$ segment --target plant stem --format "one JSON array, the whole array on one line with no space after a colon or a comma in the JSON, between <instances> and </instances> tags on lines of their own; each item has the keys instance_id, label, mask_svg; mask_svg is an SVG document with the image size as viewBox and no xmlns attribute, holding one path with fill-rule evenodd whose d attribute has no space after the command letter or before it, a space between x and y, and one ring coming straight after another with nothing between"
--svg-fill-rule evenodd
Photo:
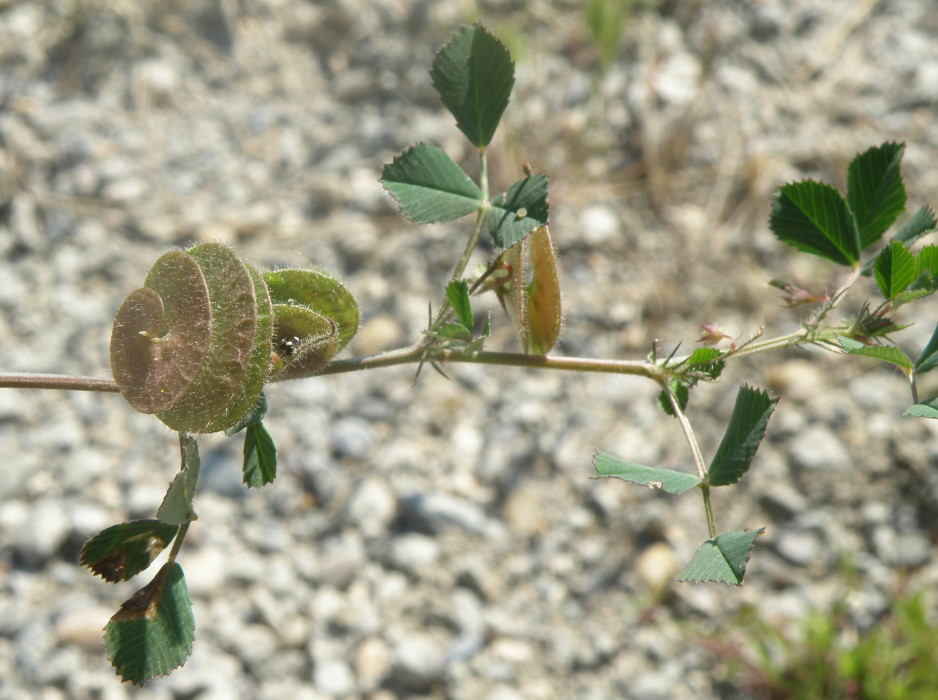
<instances>
[{"instance_id":1,"label":"plant stem","mask_svg":"<svg viewBox=\"0 0 938 700\"><path fill-rule=\"evenodd\" d=\"M707 476L707 471L700 448L690 423L680 406L676 396L666 381L660 383L680 424L691 453L698 476L704 483L700 486L702 494L710 538L716 537L716 531L709 486L706 482Z\"/></svg>"},{"instance_id":2,"label":"plant stem","mask_svg":"<svg viewBox=\"0 0 938 700\"><path fill-rule=\"evenodd\" d=\"M0 373L0 388L49 389L76 391L109 392L117 393L119 390L116 384L112 379L91 377L33 373Z\"/></svg>"}]
</instances>

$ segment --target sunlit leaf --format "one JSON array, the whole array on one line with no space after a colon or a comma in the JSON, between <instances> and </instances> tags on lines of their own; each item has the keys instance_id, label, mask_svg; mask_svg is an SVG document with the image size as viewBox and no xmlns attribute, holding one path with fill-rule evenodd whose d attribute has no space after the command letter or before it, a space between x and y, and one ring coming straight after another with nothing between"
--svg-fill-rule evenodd
<instances>
[{"instance_id":1,"label":"sunlit leaf","mask_svg":"<svg viewBox=\"0 0 938 700\"><path fill-rule=\"evenodd\" d=\"M194 640L195 622L192 612L192 604L181 567L175 561L164 565L151 582L126 601L105 626L104 645L109 659L122 679L136 685L141 685L154 677L167 675L173 670L183 665L190 654Z\"/></svg>"}]
</instances>

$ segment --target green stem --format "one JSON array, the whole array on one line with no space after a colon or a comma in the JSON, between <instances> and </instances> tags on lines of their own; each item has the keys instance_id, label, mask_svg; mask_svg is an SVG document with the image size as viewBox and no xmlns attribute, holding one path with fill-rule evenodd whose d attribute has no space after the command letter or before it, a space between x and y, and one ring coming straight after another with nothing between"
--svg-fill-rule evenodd
<instances>
[{"instance_id":1,"label":"green stem","mask_svg":"<svg viewBox=\"0 0 938 700\"><path fill-rule=\"evenodd\" d=\"M188 531L191 520L180 525L172 546L168 556L168 562L171 563L175 561ZM188 468L188 459L186 443L188 435L183 432L179 432L178 434L180 449L181 463L180 472ZM192 484L193 491L197 487L198 473L197 469L195 479L195 483Z\"/></svg>"},{"instance_id":2,"label":"green stem","mask_svg":"<svg viewBox=\"0 0 938 700\"><path fill-rule=\"evenodd\" d=\"M688 419L681 409L679 402L667 382L665 381L660 383L680 424L692 456L698 476L704 484L700 485L709 532L711 538L716 537L716 531L709 486L707 482L707 470L698 442Z\"/></svg>"},{"instance_id":3,"label":"green stem","mask_svg":"<svg viewBox=\"0 0 938 700\"><path fill-rule=\"evenodd\" d=\"M34 373L0 373L0 388L47 389L77 391L110 392L118 393L119 389L112 379L103 378Z\"/></svg>"}]
</instances>

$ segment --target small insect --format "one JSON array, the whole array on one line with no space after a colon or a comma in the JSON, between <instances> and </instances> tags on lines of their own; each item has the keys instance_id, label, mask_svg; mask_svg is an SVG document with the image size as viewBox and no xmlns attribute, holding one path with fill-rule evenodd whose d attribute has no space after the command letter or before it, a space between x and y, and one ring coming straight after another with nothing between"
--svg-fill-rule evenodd
<instances>
[{"instance_id":1,"label":"small insect","mask_svg":"<svg viewBox=\"0 0 938 700\"><path fill-rule=\"evenodd\" d=\"M288 357L292 356L299 346L301 342L300 338L296 336L293 336L289 338L281 338L278 344L281 357Z\"/></svg>"}]
</instances>

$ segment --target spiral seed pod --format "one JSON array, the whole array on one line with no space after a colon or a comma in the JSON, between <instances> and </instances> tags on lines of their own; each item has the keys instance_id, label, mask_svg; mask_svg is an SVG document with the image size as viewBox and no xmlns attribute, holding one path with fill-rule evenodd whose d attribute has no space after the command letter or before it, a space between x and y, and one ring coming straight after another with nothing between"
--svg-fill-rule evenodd
<instances>
[{"instance_id":1,"label":"spiral seed pod","mask_svg":"<svg viewBox=\"0 0 938 700\"><path fill-rule=\"evenodd\" d=\"M149 271L144 287L130 294L119 309L112 332L110 351L111 367L120 391L133 407L144 413L155 414L173 430L195 433L216 432L234 424L253 407L270 372L273 313L267 288L260 275L224 245L211 243L163 254Z\"/></svg>"}]
</instances>

